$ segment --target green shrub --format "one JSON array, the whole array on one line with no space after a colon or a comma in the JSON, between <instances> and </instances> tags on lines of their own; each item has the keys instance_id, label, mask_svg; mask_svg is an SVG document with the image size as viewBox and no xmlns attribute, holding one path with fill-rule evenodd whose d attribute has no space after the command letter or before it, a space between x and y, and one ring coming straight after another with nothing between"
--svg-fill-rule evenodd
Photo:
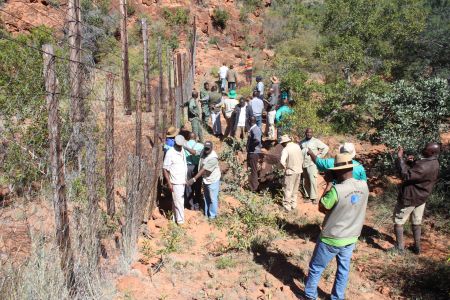
<instances>
[{"instance_id":1,"label":"green shrub","mask_svg":"<svg viewBox=\"0 0 450 300\"><path fill-rule=\"evenodd\" d=\"M26 44L39 49L46 43L54 43L50 29L43 27L38 27L26 35L18 35L14 38L19 43L12 42L7 39L2 39L3 36L13 38L8 33L0 31L0 108L4 130L2 134L2 140L6 140L5 156L0 164L0 171L14 188L19 191L26 188L34 181L38 180L46 174L48 149L47 112L42 70L43 62L41 52L20 45ZM61 108L60 112L62 124L61 128L62 144L68 140L68 124L66 117L68 113L64 106L68 99L60 95ZM59 82L59 90L64 94L67 90L67 82L63 79L68 77L66 66L58 61L56 65L56 71ZM55 51L57 55L63 55L57 47ZM70 161L70 155L66 157Z\"/></svg>"},{"instance_id":2,"label":"green shrub","mask_svg":"<svg viewBox=\"0 0 450 300\"><path fill-rule=\"evenodd\" d=\"M211 37L208 41L209 44L216 45L219 43L219 38L216 36L212 36L214 37Z\"/></svg>"},{"instance_id":3,"label":"green shrub","mask_svg":"<svg viewBox=\"0 0 450 300\"><path fill-rule=\"evenodd\" d=\"M229 268L234 268L237 264L237 263L232 257L228 256L222 256L217 260L216 265L216 267L221 270Z\"/></svg>"},{"instance_id":4,"label":"green shrub","mask_svg":"<svg viewBox=\"0 0 450 300\"><path fill-rule=\"evenodd\" d=\"M228 21L230 17L229 13L225 10L220 8L215 8L212 16L213 26L222 30L226 28L227 21Z\"/></svg>"},{"instance_id":5,"label":"green shrub","mask_svg":"<svg viewBox=\"0 0 450 300\"><path fill-rule=\"evenodd\" d=\"M129 16L133 16L135 14L136 10L136 9L133 4L128 1L126 5L127 5L127 15Z\"/></svg>"},{"instance_id":6,"label":"green shrub","mask_svg":"<svg viewBox=\"0 0 450 300\"><path fill-rule=\"evenodd\" d=\"M237 94L243 97L251 97L253 92L253 90L252 86L245 86L243 87L242 87L237 90Z\"/></svg>"},{"instance_id":7,"label":"green shrub","mask_svg":"<svg viewBox=\"0 0 450 300\"><path fill-rule=\"evenodd\" d=\"M374 95L370 98L371 106L371 110L373 119L372 126L376 129L376 133L370 135L373 141L384 143L390 148L396 148L401 145L408 151L417 154L427 142L433 141L440 142L440 129L441 125L450 115L450 99L448 87L446 80L435 78L430 79L421 79L415 82L410 83L402 80L392 84L392 90L380 96Z\"/></svg>"},{"instance_id":8,"label":"green shrub","mask_svg":"<svg viewBox=\"0 0 450 300\"><path fill-rule=\"evenodd\" d=\"M189 9L186 9L178 7L174 9L170 9L166 7L164 7L162 12L163 18L167 21L169 25L174 26L182 26L188 24L189 20Z\"/></svg>"}]
</instances>

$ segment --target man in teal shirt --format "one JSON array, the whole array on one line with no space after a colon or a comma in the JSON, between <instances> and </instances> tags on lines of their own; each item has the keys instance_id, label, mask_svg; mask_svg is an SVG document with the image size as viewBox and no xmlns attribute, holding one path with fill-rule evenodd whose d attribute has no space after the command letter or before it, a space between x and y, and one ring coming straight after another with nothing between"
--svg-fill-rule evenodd
<instances>
[{"instance_id":1,"label":"man in teal shirt","mask_svg":"<svg viewBox=\"0 0 450 300\"><path fill-rule=\"evenodd\" d=\"M328 183L324 195L319 203L319 211L326 214L322 226L322 230L309 265L309 270L307 278L305 282L305 293L306 299L318 299L318 294L317 289L322 273L333 258L336 257L337 265L336 275L331 295L331 300L341 300L345 299L345 292L350 271L350 264L353 250L362 230L365 219L369 190L366 182L362 180L357 180L353 178L352 172L355 165L350 154L346 153L341 153L336 156L332 170L332 178L327 178Z\"/></svg>"},{"instance_id":2,"label":"man in teal shirt","mask_svg":"<svg viewBox=\"0 0 450 300\"><path fill-rule=\"evenodd\" d=\"M285 96L284 94L282 101L283 105L277 109L275 117L275 123L277 127L277 139L279 143L282 135L286 134L285 129L289 127L288 117L293 113L293 109L291 108L291 104L288 99L286 94Z\"/></svg>"},{"instance_id":3,"label":"man in teal shirt","mask_svg":"<svg viewBox=\"0 0 450 300\"><path fill-rule=\"evenodd\" d=\"M357 161L353 159L356 154L355 148L353 143L345 143L339 147L339 153L347 153L351 155L352 161L354 165L352 174L354 179L367 181L367 178L365 170L362 164ZM316 165L319 172L324 172L334 167L334 162L335 162L334 158L321 158L316 156L313 152L309 150L308 154Z\"/></svg>"},{"instance_id":4,"label":"man in teal shirt","mask_svg":"<svg viewBox=\"0 0 450 300\"><path fill-rule=\"evenodd\" d=\"M187 167L187 178L188 180L194 177L198 172L198 167L201 153L204 147L204 145L197 140L197 136L194 132L190 132L189 140L184 147L186 157ZM196 210L200 210L201 196L201 181L197 181L192 186L186 185L185 190L185 204L190 206L191 209Z\"/></svg>"}]
</instances>

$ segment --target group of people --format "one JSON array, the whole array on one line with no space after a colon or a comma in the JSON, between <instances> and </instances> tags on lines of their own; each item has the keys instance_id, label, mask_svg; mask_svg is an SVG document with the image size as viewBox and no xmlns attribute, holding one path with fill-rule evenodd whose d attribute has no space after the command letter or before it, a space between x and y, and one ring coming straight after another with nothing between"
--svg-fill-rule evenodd
<instances>
[{"instance_id":1,"label":"group of people","mask_svg":"<svg viewBox=\"0 0 450 300\"><path fill-rule=\"evenodd\" d=\"M198 94L195 90L189 103L189 119L193 128L188 140L172 131L168 132L167 151L164 161L164 174L173 198L173 206L176 222L181 225L184 221L183 209L186 202L192 209L200 209L202 184L205 215L209 218L216 218L218 211L218 198L221 175L218 156L214 151L212 142L208 141L203 144L202 126L207 126L210 117L214 136L228 136L238 139L247 139L247 161L249 173L248 181L250 190L255 191L259 189L258 167L262 153L263 132L262 128L263 112L266 112L266 135L268 140L276 141L283 147L279 162L284 170L283 197L282 206L288 212L296 210L300 189L303 195L303 201L318 205L319 211L325 214L321 232L309 265L309 270L305 285L305 299L317 299L317 287L322 273L333 258L337 259L337 272L332 292L331 299L344 299L350 268L352 254L363 227L369 193L365 169L361 162L355 160L356 150L353 143L344 143L340 145L334 158L326 158L330 148L323 142L315 137L311 128L306 129L303 140L295 141L287 134L288 118L294 111L286 93L280 93L279 82L275 76L270 79L272 84L265 99L262 78L257 76L252 98L237 97L236 90L237 77L232 65L228 68L225 64L219 70L220 86L205 84L200 93L201 108L197 103ZM393 218L396 243L394 250L400 253L404 252L403 226L411 215L414 240L413 252L420 253L421 225L425 204L438 178L439 168L438 158L441 147L435 143L428 143L422 151L423 158L418 160L404 158L403 149L398 150L398 168L403 180ZM323 194L319 196L317 179L320 173L324 173L327 184ZM222 135L220 119L222 113L226 121L226 129Z\"/></svg>"},{"instance_id":2,"label":"group of people","mask_svg":"<svg viewBox=\"0 0 450 300\"><path fill-rule=\"evenodd\" d=\"M229 68L224 64L219 71L220 85L212 84L205 82L199 94L195 89L192 93L192 96L188 103L188 116L193 132L195 132L201 141L203 140L203 131L202 127L209 127L209 119L211 123L211 128L214 135L222 138L231 137L244 140L251 126L251 117L255 117L257 126L262 130L263 118L264 112L266 112L266 121L265 134L269 140L275 140L278 136L278 141L288 125L287 122L293 111L292 106L293 102L289 100L287 93L280 93L280 84L278 78L274 76L270 77L272 85L268 93L268 99L265 98L265 90L263 80L261 76L256 76L256 85L251 97L242 97L236 94L236 86L237 76L231 64ZM222 129L221 116L225 119L226 127L224 131ZM225 91L228 85L228 92Z\"/></svg>"},{"instance_id":3,"label":"group of people","mask_svg":"<svg viewBox=\"0 0 450 300\"><path fill-rule=\"evenodd\" d=\"M295 209L297 204L297 193L302 172L308 172L307 180L314 180L318 171L325 173L326 188L318 204L319 211L325 214L321 232L309 265L309 270L305 285L305 299L318 299L317 288L321 275L331 260L336 256L337 264L336 276L330 299L345 299L345 291L350 271L350 264L353 251L363 228L369 192L365 170L362 164L354 159L356 154L355 148L352 143L345 143L339 146L338 153L334 158L324 158L325 148L320 141L309 140L298 143L294 142L285 134L281 139L281 144L283 148L280 162L284 169L284 190L283 207L289 211ZM403 148L399 149L397 162L400 175L403 180L394 212L394 228L396 239L396 244L391 250L400 253L404 253L403 226L411 215L414 244L412 251L419 255L421 251L421 224L426 201L430 195L438 179L439 169L438 157L440 152L440 146L436 143L428 143L422 151L422 159L404 158ZM312 132L306 132L306 138L312 137ZM323 152L317 152L321 147ZM314 195L312 190L308 195Z\"/></svg>"},{"instance_id":4,"label":"group of people","mask_svg":"<svg viewBox=\"0 0 450 300\"><path fill-rule=\"evenodd\" d=\"M213 219L217 217L221 174L218 155L214 150L213 144L210 140L203 143L199 141L195 132L187 132L183 135L177 133L176 127L170 127L166 134L166 141L164 147L163 175L172 196L172 208L175 222L180 225L185 223L184 210L186 206L194 210L198 210L202 207L206 217ZM184 135L189 136L187 141ZM203 197L202 194L202 186L203 188Z\"/></svg>"}]
</instances>

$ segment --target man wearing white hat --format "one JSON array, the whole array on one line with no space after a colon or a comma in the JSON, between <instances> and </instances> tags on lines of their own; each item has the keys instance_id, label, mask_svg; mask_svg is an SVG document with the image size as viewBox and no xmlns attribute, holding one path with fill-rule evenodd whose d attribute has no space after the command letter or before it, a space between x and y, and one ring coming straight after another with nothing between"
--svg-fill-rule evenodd
<instances>
[{"instance_id":1,"label":"man wearing white hat","mask_svg":"<svg viewBox=\"0 0 450 300\"><path fill-rule=\"evenodd\" d=\"M322 225L322 230L309 265L309 270L307 278L305 282L305 295L307 299L318 299L317 287L322 273L333 258L336 257L337 263L337 269L334 284L331 295L331 299L345 299L345 292L350 270L350 264L353 250L362 230L364 222L369 192L367 184L365 181L354 179L352 172L355 165L350 154L344 153L336 155L332 171L333 178L330 178L324 195L321 199L319 205L319 211L325 213L326 215ZM332 184L335 180L338 184Z\"/></svg>"},{"instance_id":2,"label":"man wearing white hat","mask_svg":"<svg viewBox=\"0 0 450 300\"><path fill-rule=\"evenodd\" d=\"M282 135L280 143L283 147L281 154L280 162L284 168L285 172L284 189L283 207L288 211L296 209L297 205L297 197L300 183L301 175L303 171L303 155L300 146L296 143L292 142L288 135Z\"/></svg>"},{"instance_id":3,"label":"man wearing white hat","mask_svg":"<svg viewBox=\"0 0 450 300\"><path fill-rule=\"evenodd\" d=\"M175 145L171 148L167 150L163 164L163 173L168 185L170 191L171 191L173 200L172 207L174 214L174 218L177 224L184 224L184 199L185 187L187 179L187 165L186 156L183 147L186 143L185 138L181 135L177 135L175 138Z\"/></svg>"},{"instance_id":4,"label":"man wearing white hat","mask_svg":"<svg viewBox=\"0 0 450 300\"><path fill-rule=\"evenodd\" d=\"M353 178L358 180L362 180L367 181L367 178L365 170L362 164L355 160L354 158L356 155L355 147L353 143L345 143L339 146L339 153L347 153L351 155L353 164L356 166L353 169ZM316 165L319 172L323 172L334 167L334 158L324 158L318 157L313 151L309 150L307 154L311 157L311 159Z\"/></svg>"}]
</instances>

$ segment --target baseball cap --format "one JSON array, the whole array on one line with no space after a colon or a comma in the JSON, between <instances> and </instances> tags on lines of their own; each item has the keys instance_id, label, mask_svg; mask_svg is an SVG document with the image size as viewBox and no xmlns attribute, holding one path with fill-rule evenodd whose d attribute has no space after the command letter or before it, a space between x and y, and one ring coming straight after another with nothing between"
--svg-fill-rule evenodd
<instances>
[{"instance_id":1,"label":"baseball cap","mask_svg":"<svg viewBox=\"0 0 450 300\"><path fill-rule=\"evenodd\" d=\"M185 138L181 135L177 135L175 138L175 143L179 146L183 146L186 142Z\"/></svg>"},{"instance_id":2,"label":"baseball cap","mask_svg":"<svg viewBox=\"0 0 450 300\"><path fill-rule=\"evenodd\" d=\"M204 148L207 149L212 149L213 147L213 145L211 141L206 141L204 145Z\"/></svg>"}]
</instances>

